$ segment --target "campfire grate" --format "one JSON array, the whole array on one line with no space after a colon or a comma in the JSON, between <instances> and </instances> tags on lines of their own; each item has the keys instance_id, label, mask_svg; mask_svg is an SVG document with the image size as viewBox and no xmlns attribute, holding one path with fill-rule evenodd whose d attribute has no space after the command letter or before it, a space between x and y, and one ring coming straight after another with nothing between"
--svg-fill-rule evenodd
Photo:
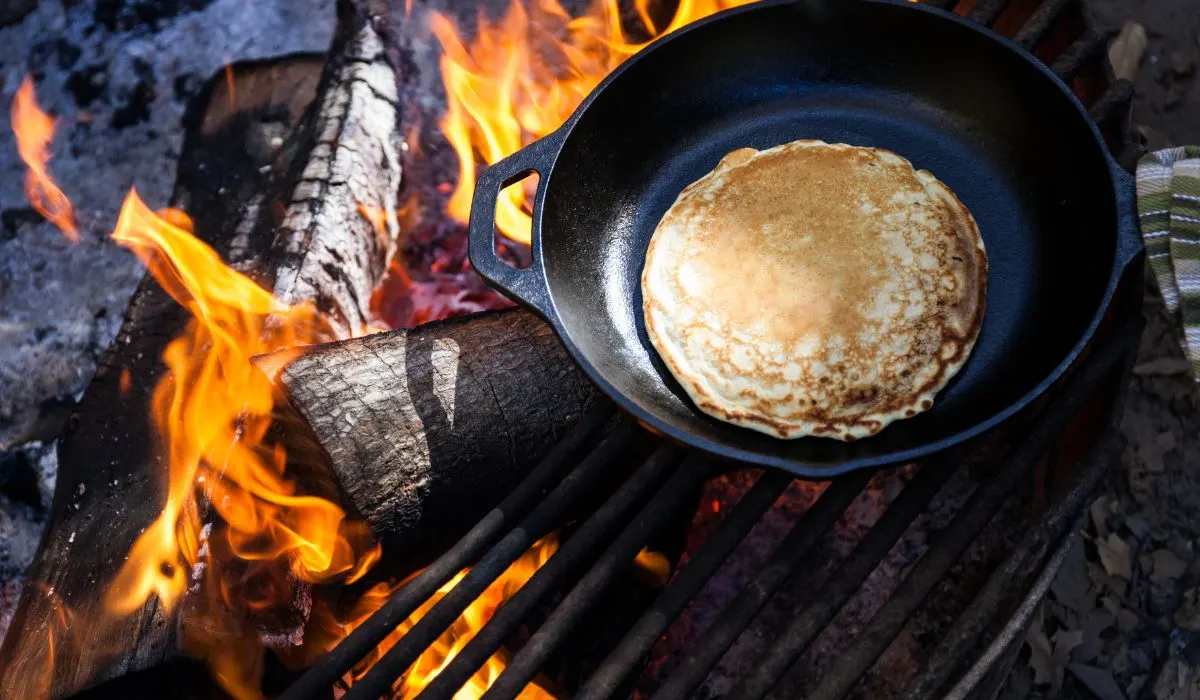
<instances>
[{"instance_id":1,"label":"campfire grate","mask_svg":"<svg viewBox=\"0 0 1200 700\"><path fill-rule=\"evenodd\" d=\"M543 536L562 526L618 466L628 467L647 435L605 402L593 407L526 479L446 553L408 583L280 696L281 700L323 699L347 672L464 567L471 570L341 697L354 700L384 696L409 667L508 566ZM422 700L450 698L553 593L563 595L486 693L488 700L518 697L650 540L722 465L661 441L576 531L419 694ZM766 652L728 695L739 700L765 697L827 627L948 480L965 468L961 451L925 463L843 561L818 587L804 581L823 564L820 544L870 479L856 473L833 480L704 635L681 658L653 695L656 700L688 698L782 587L811 587L813 591ZM970 544L979 536L1072 421L1105 387L1126 386L1142 325L1139 313L1126 313L1025 427L1019 444L994 464L949 526L935 533L926 551L856 637L856 643L825 670L806 698L829 700L845 697L892 643ZM1124 404L1123 389L1111 401L1105 436L1093 445L1071 480L959 614L903 693L905 698L972 697L1004 677L1021 645L1023 628L1040 596L1028 598L1029 589L1045 590L1090 496L1124 446L1117 429ZM612 649L574 696L590 700L626 696L651 649L793 481L789 474L768 469L760 477ZM1132 137L1127 114L1134 91L1129 81L1115 80L1091 103L1091 117L1120 145L1121 162L1128 167L1142 153ZM1101 62L1110 32L1087 29L1050 62L1055 73L1070 83ZM1048 35L1073 0L1045 0L1011 36L1031 51ZM968 12L970 19L990 26L1002 18L1010 0L978 0ZM978 645L1007 613L1009 622L981 655ZM929 4L953 8L957 0L930 0Z\"/></svg>"},{"instance_id":2,"label":"campfire grate","mask_svg":"<svg viewBox=\"0 0 1200 700\"><path fill-rule=\"evenodd\" d=\"M518 488L447 553L407 585L281 696L282 700L325 697L334 683L434 592L472 562L472 570L342 697L349 699L382 696L418 656L533 542L552 530L636 441L640 430L623 419L578 461L574 461L604 430L613 409L605 403L594 408ZM614 582L656 531L714 467L703 458L666 445L659 447L494 617L421 693L419 698L450 698L501 645L537 602L564 584L584 563L595 561L490 688L486 698L516 698L605 588ZM842 698L888 646L965 548L975 539L1072 418L1094 395L1095 389L1127 376L1142 321L1132 317L1078 370L1009 456L977 491L859 636L857 645L829 670L810 698ZM906 697L932 698L966 660L961 650L971 649L1050 545L1062 539L1120 449L1117 426L1124 401L1118 396L1109 418L1108 437L1095 446L1070 488L996 570L924 666ZM841 608L958 467L960 461L948 456L925 465L828 581L816 591L761 663L732 693L730 698L762 698ZM592 699L609 698L620 691L667 627L791 482L785 472L767 471L606 658L575 697ZM795 571L815 570L814 547L869 480L864 475L850 475L834 480L740 595L653 696L666 699L688 697L768 600ZM527 513L506 535L504 525Z\"/></svg>"}]
</instances>

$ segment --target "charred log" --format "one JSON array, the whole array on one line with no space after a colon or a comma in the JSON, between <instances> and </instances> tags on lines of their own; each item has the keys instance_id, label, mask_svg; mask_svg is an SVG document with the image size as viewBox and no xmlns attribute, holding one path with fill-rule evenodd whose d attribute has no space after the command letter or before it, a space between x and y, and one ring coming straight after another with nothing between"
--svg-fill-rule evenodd
<instances>
[{"instance_id":1,"label":"charred log","mask_svg":"<svg viewBox=\"0 0 1200 700\"><path fill-rule=\"evenodd\" d=\"M338 29L328 57L302 57L244 65L235 71L233 100L227 94L224 74L213 77L191 110L173 204L192 213L198 236L285 301L312 301L330 316L335 334L344 337L363 327L371 287L383 272L397 233L395 223L378 229L357 212L358 205L394 210L400 179L401 126L396 107L397 73L385 54L375 18L353 2L340 2ZM47 527L0 654L0 697L63 697L106 680L157 664L179 651L179 609L167 614L152 597L141 610L101 632L87 623L103 617L103 592L139 533L158 515L166 488L167 468L156 456L148 410L152 389L166 370L160 359L165 345L186 326L188 314L147 277L135 292L118 336L106 352L83 399L70 418L59 446L58 482Z\"/></svg>"},{"instance_id":2,"label":"charred log","mask_svg":"<svg viewBox=\"0 0 1200 700\"><path fill-rule=\"evenodd\" d=\"M507 309L319 346L282 368L277 377L298 423L311 430L343 497L343 503L357 511L389 550L409 559L454 541L524 477L578 419L597 395L548 326L525 310Z\"/></svg>"}]
</instances>

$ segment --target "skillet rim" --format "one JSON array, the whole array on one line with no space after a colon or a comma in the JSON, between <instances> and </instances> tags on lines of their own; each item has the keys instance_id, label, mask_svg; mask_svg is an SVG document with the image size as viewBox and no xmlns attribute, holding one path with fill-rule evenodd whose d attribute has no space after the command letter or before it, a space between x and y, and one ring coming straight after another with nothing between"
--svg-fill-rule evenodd
<instances>
[{"instance_id":1,"label":"skillet rim","mask_svg":"<svg viewBox=\"0 0 1200 700\"><path fill-rule=\"evenodd\" d=\"M549 323L575 363L601 392L648 430L714 456L751 465L783 469L802 479L824 480L861 470L898 466L933 456L972 440L1007 421L1042 396L1069 371L1092 341L1111 304L1124 272L1141 250L1140 235L1133 251L1124 250L1122 219L1130 218L1136 230L1136 217L1121 189L1132 189L1132 177L1114 161L1096 123L1071 89L1050 68L1016 42L976 22L947 11L909 0L847 0L865 4L899 7L929 15L929 21L948 21L995 43L1051 81L1060 95L1067 99L1089 131L1094 145L1108 167L1114 218L1107 233L1113 238L1113 261L1107 285L1084 331L1062 360L1031 389L989 417L965 429L910 448L870 456L854 457L840 462L820 464L789 459L729 445L668 424L654 412L642 408L607 380L583 353L564 326L542 257L542 225L543 207L558 159L577 125L593 102L617 79L664 44L706 26L740 14L793 4L798 0L759 0L718 12L651 42L604 78L558 129L539 140L552 144L544 166L538 165L540 183L534 203L532 237L533 269L541 279L549 313L531 308ZM504 293L504 286L488 279Z\"/></svg>"}]
</instances>

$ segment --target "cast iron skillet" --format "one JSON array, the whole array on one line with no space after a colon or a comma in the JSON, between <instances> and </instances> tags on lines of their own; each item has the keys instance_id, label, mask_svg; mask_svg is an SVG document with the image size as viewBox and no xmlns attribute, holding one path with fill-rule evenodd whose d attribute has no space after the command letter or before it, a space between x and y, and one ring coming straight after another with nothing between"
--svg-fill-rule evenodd
<instances>
[{"instance_id":1,"label":"cast iron skillet","mask_svg":"<svg viewBox=\"0 0 1200 700\"><path fill-rule=\"evenodd\" d=\"M566 347L597 386L646 426L682 442L731 459L788 469L801 477L826 478L853 469L905 463L955 445L1001 422L1035 399L1066 371L1091 338L1124 270L1142 250L1134 214L1132 178L1113 162L1095 126L1069 89L1038 61L1015 44L964 19L921 5L885 0L842 1L832 16L816 17L797 2L766 1L717 14L658 41L622 65L595 90L560 129L485 170L477 182L470 224L470 262L489 282L551 323ZM783 441L710 418L695 408L651 347L644 329L640 277L650 235L679 192L739 146L766 148L801 137L892 149L947 183L975 215L990 262L986 313L980 337L966 366L923 415L894 423L877 435L850 444L820 437ZM532 267L520 271L495 256L493 217L498 190L534 171L540 176L533 212Z\"/></svg>"}]
</instances>

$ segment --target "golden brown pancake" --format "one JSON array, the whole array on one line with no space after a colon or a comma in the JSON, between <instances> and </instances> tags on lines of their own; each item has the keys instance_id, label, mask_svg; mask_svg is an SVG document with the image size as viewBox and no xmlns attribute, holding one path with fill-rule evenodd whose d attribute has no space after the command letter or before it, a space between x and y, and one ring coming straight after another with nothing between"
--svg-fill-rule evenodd
<instances>
[{"instance_id":1,"label":"golden brown pancake","mask_svg":"<svg viewBox=\"0 0 1200 700\"><path fill-rule=\"evenodd\" d=\"M891 422L929 409L935 396L964 364L980 332L985 302L987 258L975 220L948 187L891 151L803 139L762 151L746 148L731 152L711 172L684 189L658 225L650 243L642 279L646 328L653 346L698 407L710 416L782 438L817 435L850 441L875 434Z\"/></svg>"}]
</instances>

